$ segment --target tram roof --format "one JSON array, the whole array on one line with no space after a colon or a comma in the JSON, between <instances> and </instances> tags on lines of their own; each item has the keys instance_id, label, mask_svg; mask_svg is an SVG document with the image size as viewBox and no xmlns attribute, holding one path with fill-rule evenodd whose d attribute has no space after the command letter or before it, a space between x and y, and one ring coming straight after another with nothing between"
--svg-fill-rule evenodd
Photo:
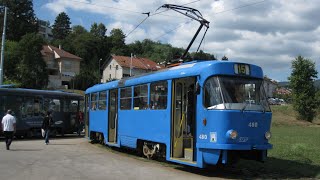
<instances>
[{"instance_id":1,"label":"tram roof","mask_svg":"<svg viewBox=\"0 0 320 180\"><path fill-rule=\"evenodd\" d=\"M82 99L83 97L84 96L75 93L62 91L58 90L38 90L34 89L16 88L0 88L0 95L5 93L6 94L24 96L43 96L61 98L61 97L66 98L71 98Z\"/></svg>"},{"instance_id":2,"label":"tram roof","mask_svg":"<svg viewBox=\"0 0 320 180\"><path fill-rule=\"evenodd\" d=\"M86 94L89 93L106 90L107 89L112 89L120 87L136 85L137 84L141 84L158 81L178 78L194 76L200 75L204 77L214 75L234 75L234 64L246 64L248 63L244 63L232 61L224 61L210 60L208 61L193 61L181 64L181 65L153 72L131 77L109 82L108 83L98 84L91 87L86 90ZM263 78L263 74L262 69L258 66L249 64L251 70L250 73L250 77L259 78Z\"/></svg>"}]
</instances>

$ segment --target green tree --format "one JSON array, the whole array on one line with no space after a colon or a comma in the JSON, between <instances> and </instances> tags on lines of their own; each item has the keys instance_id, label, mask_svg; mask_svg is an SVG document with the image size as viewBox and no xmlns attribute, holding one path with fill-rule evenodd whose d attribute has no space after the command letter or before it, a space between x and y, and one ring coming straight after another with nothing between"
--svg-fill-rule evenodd
<instances>
[{"instance_id":1,"label":"green tree","mask_svg":"<svg viewBox=\"0 0 320 180\"><path fill-rule=\"evenodd\" d=\"M18 54L20 59L20 63L18 65L16 75L17 73L17 79L21 84L22 87L29 88L41 89L46 87L48 83L48 75L45 61L43 60L41 52L44 41L42 37L36 33L26 34L26 35L22 37L18 44Z\"/></svg>"},{"instance_id":2,"label":"green tree","mask_svg":"<svg viewBox=\"0 0 320 180\"><path fill-rule=\"evenodd\" d=\"M317 76L317 72L315 68L315 63L310 60L305 58L301 56L297 56L292 62L292 72L289 78L289 86L291 87L293 95L293 106L295 110L298 114L298 119L302 119L306 120L310 122L314 119L316 112L316 107L317 103L315 100L315 92L314 81Z\"/></svg>"},{"instance_id":3,"label":"green tree","mask_svg":"<svg viewBox=\"0 0 320 180\"><path fill-rule=\"evenodd\" d=\"M71 24L69 16L64 12L63 12L59 14L58 15L55 20L55 24L54 22L52 30L54 40L55 39L65 39L67 36L71 31L71 29L70 24Z\"/></svg>"},{"instance_id":4,"label":"green tree","mask_svg":"<svg viewBox=\"0 0 320 180\"><path fill-rule=\"evenodd\" d=\"M120 29L113 29L112 31L111 29L110 36L111 44L112 46L111 53L117 55L127 55L130 54L126 51L128 51L128 49L125 43L125 36L122 30Z\"/></svg>"},{"instance_id":5,"label":"green tree","mask_svg":"<svg viewBox=\"0 0 320 180\"><path fill-rule=\"evenodd\" d=\"M17 65L20 63L19 50L18 42L8 40L5 44L4 63L4 80L9 82L13 82L17 80Z\"/></svg>"},{"instance_id":6,"label":"green tree","mask_svg":"<svg viewBox=\"0 0 320 180\"><path fill-rule=\"evenodd\" d=\"M33 4L32 0L0 0L0 4L8 7L7 14L7 24L6 39L15 41L19 41L23 35L27 34L28 33L36 33L38 30L38 26L34 12L33 8ZM4 8L0 8L1 13L0 14L0 22L1 32L2 32L4 13Z\"/></svg>"},{"instance_id":7,"label":"green tree","mask_svg":"<svg viewBox=\"0 0 320 180\"><path fill-rule=\"evenodd\" d=\"M103 38L106 36L106 32L107 30L104 24L100 23L99 25L96 23L95 23L91 25L90 33L97 37L102 39Z\"/></svg>"},{"instance_id":8,"label":"green tree","mask_svg":"<svg viewBox=\"0 0 320 180\"><path fill-rule=\"evenodd\" d=\"M215 56L211 54L207 53L206 53L202 50L198 51L200 52L192 52L191 55L193 58L193 59L198 60L216 60Z\"/></svg>"}]
</instances>

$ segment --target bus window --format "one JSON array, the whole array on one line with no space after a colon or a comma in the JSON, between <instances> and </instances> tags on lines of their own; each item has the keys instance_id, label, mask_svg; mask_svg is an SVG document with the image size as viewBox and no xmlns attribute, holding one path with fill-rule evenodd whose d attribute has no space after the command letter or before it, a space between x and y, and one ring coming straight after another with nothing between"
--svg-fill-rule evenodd
<instances>
[{"instance_id":1,"label":"bus window","mask_svg":"<svg viewBox=\"0 0 320 180\"><path fill-rule=\"evenodd\" d=\"M50 104L50 99L45 98L43 101L43 108L45 115L48 110L49 112Z\"/></svg>"},{"instance_id":2,"label":"bus window","mask_svg":"<svg viewBox=\"0 0 320 180\"><path fill-rule=\"evenodd\" d=\"M39 116L42 110L42 100L39 98L35 98L34 101L34 116Z\"/></svg>"},{"instance_id":3,"label":"bus window","mask_svg":"<svg viewBox=\"0 0 320 180\"><path fill-rule=\"evenodd\" d=\"M77 112L78 111L78 107L79 101L77 100L71 100L70 108L70 112Z\"/></svg>"},{"instance_id":4,"label":"bus window","mask_svg":"<svg viewBox=\"0 0 320 180\"><path fill-rule=\"evenodd\" d=\"M99 92L99 98L98 102L99 106L98 109L101 110L106 110L106 91L102 91L104 92Z\"/></svg>"},{"instance_id":5,"label":"bus window","mask_svg":"<svg viewBox=\"0 0 320 180\"><path fill-rule=\"evenodd\" d=\"M120 109L124 109L123 110L127 109L131 109L132 92L132 88L130 87L126 88L124 88L120 89Z\"/></svg>"},{"instance_id":6,"label":"bus window","mask_svg":"<svg viewBox=\"0 0 320 180\"><path fill-rule=\"evenodd\" d=\"M152 83L151 82L150 89L150 105L151 109L166 109L167 107L167 99L168 89L168 85L167 81L160 81L162 82Z\"/></svg>"},{"instance_id":7,"label":"bus window","mask_svg":"<svg viewBox=\"0 0 320 180\"><path fill-rule=\"evenodd\" d=\"M138 85L140 86L135 86L134 89L134 102L133 106L135 110L147 109L148 107L148 85Z\"/></svg>"},{"instance_id":8,"label":"bus window","mask_svg":"<svg viewBox=\"0 0 320 180\"><path fill-rule=\"evenodd\" d=\"M2 103L1 106L1 110L0 114L1 114L5 115L7 110L10 109L13 111L13 115L15 116L19 115L22 104L22 102L23 102L21 97L11 96L4 96L2 97L1 98Z\"/></svg>"},{"instance_id":9,"label":"bus window","mask_svg":"<svg viewBox=\"0 0 320 180\"><path fill-rule=\"evenodd\" d=\"M97 103L98 93L92 93L91 96L91 110L96 110L97 108Z\"/></svg>"},{"instance_id":10,"label":"bus window","mask_svg":"<svg viewBox=\"0 0 320 180\"><path fill-rule=\"evenodd\" d=\"M34 108L33 110L34 99L32 98L25 98L23 107L22 111L22 115L25 117L29 117L33 116L33 112Z\"/></svg>"},{"instance_id":11,"label":"bus window","mask_svg":"<svg viewBox=\"0 0 320 180\"><path fill-rule=\"evenodd\" d=\"M71 100L69 99L63 99L62 101L61 99L63 107L61 108L63 108L63 112L70 112Z\"/></svg>"},{"instance_id":12,"label":"bus window","mask_svg":"<svg viewBox=\"0 0 320 180\"><path fill-rule=\"evenodd\" d=\"M53 99L50 101L50 105L49 110L51 111L60 112L60 106L61 104L59 99Z\"/></svg>"}]
</instances>

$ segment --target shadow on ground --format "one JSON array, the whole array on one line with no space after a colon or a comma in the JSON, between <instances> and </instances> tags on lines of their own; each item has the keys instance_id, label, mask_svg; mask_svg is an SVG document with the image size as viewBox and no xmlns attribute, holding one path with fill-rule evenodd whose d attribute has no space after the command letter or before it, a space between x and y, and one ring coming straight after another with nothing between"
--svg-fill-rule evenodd
<instances>
[{"instance_id":1,"label":"shadow on ground","mask_svg":"<svg viewBox=\"0 0 320 180\"><path fill-rule=\"evenodd\" d=\"M268 158L267 162L263 163L251 161L243 160L232 167L213 166L203 169L196 168L184 166L174 168L180 170L208 177L215 177L235 179L300 179L309 178L313 179L316 178L320 178L320 166L312 165L308 163L305 163L275 158Z\"/></svg>"},{"instance_id":2,"label":"shadow on ground","mask_svg":"<svg viewBox=\"0 0 320 180\"><path fill-rule=\"evenodd\" d=\"M102 145L98 145L101 147L110 151L114 153L126 154L128 156L133 157L140 160L151 162L159 163L164 166L186 172L196 174L207 177L215 177L231 179L320 179L320 166L311 164L313 160L307 159L302 162L288 160L271 157L269 157L265 163L257 162L258 161L241 160L236 164L232 166L210 166L206 168L202 169L193 167L180 165L175 163L168 162L163 159L152 160L148 160L145 158L141 158L141 156L137 156L137 152L129 149L122 149L114 147L110 147Z\"/></svg>"},{"instance_id":3,"label":"shadow on ground","mask_svg":"<svg viewBox=\"0 0 320 180\"><path fill-rule=\"evenodd\" d=\"M86 137L82 135L80 136L76 135L78 134L66 134L63 136L56 136L54 137L50 136L50 140L59 139L71 139L84 138ZM29 141L33 140L31 141L38 140L44 140L44 138L40 136L35 136L37 137L26 138L28 137L24 138L16 138L15 136L13 141ZM0 142L3 141L4 141L4 137L2 136L0 136Z\"/></svg>"}]
</instances>

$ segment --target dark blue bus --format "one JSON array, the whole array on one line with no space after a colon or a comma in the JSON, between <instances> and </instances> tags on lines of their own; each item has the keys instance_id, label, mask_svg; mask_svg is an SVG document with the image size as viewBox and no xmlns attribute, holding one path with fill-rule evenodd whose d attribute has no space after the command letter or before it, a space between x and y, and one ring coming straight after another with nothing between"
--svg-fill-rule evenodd
<instances>
[{"instance_id":1,"label":"dark blue bus","mask_svg":"<svg viewBox=\"0 0 320 180\"><path fill-rule=\"evenodd\" d=\"M269 141L271 136L270 129L272 113L268 104L263 85L263 73L261 68L255 65L226 61L194 61L160 71L137 77L133 77L94 86L86 90L86 125L87 135L91 140L100 141L109 146L132 148L149 158L157 156L164 157L168 161L202 168L209 164L213 165L221 163L226 164L231 163L240 158L244 158L263 161L267 158L267 150L273 148Z\"/></svg>"},{"instance_id":2,"label":"dark blue bus","mask_svg":"<svg viewBox=\"0 0 320 180\"><path fill-rule=\"evenodd\" d=\"M31 137L36 135L40 135L42 122L45 115L47 111L51 111L53 116L54 124L52 134L54 135L58 134L63 135L66 133L72 133L76 131L78 127L76 117L78 111L79 113L81 102L83 105L83 96L78 94L60 91L38 90L31 89L13 88L0 88L0 118L2 119L8 109L11 109L17 121L17 130L15 134L16 137Z\"/></svg>"}]
</instances>

